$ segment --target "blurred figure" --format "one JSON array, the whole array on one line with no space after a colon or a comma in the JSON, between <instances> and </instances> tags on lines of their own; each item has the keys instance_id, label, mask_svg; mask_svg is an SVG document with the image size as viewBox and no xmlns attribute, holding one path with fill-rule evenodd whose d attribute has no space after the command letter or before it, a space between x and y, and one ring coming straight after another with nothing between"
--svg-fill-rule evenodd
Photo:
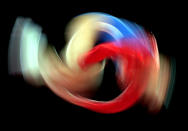
<instances>
[{"instance_id":1,"label":"blurred figure","mask_svg":"<svg viewBox=\"0 0 188 131\"><path fill-rule=\"evenodd\" d=\"M22 74L27 81L36 85L46 85L56 94L62 98L72 103L97 112L104 113L116 113L128 109L139 101L148 107L149 111L154 112L159 112L163 104L167 101L167 107L170 100L175 74L171 72L175 72L174 64L165 56L159 56L157 45L154 35L144 30L144 28L136 24L126 20L122 20L108 14L94 12L96 13L88 13L80 15L74 18L67 27L66 32L66 39L67 43L64 49L58 54L53 46L48 44L46 36L42 32L42 28L32 22L32 20L19 17L16 21L11 36L9 48L9 70L10 74ZM90 99L102 81L104 70L106 64L105 59L112 59L117 68L116 71L119 86L122 90L122 93L114 99L109 101L97 101ZM95 46L96 41L100 41L100 43Z\"/></svg>"}]
</instances>

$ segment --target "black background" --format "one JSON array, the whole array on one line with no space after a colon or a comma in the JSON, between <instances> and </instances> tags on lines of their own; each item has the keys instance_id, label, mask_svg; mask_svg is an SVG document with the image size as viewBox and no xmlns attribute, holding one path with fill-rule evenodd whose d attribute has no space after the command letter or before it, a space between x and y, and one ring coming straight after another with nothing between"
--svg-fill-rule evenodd
<instances>
[{"instance_id":1,"label":"black background","mask_svg":"<svg viewBox=\"0 0 188 131\"><path fill-rule=\"evenodd\" d=\"M21 76L16 77L8 75L7 61L8 47L11 31L17 17L20 16L31 18L34 22L40 25L43 29L43 31L47 36L49 43L53 44L58 49L62 49L65 43L64 36L65 27L72 18L80 14L88 12L103 12L108 13L117 17L133 21L144 27L149 31L153 32L157 40L158 44L159 52L176 59L176 65L179 66L178 61L183 57L183 51L180 40L182 39L178 33L180 28L184 27L182 22L183 20L182 16L184 12L184 8L179 5L181 4L171 3L164 4L164 3L151 2L146 4L121 2L117 5L111 5L105 4L101 7L99 3L93 1L89 4L95 6L91 7L85 6L73 2L61 3L51 4L53 3L48 3L48 7L45 3L38 5L38 2L31 2L7 6L8 9L2 10L3 15L2 33L3 41L1 44L0 52L1 64L1 88L2 104L1 109L3 109L2 114L5 117L1 117L5 123L25 123L33 125L47 122L52 123L57 121L61 123L59 126L64 126L66 121L69 123L82 123L95 121L94 126L98 123L110 123L108 122L122 123L121 126L140 123L145 127L150 125L157 126L165 126L170 127L175 126L179 123L183 122L184 118L187 114L184 112L185 102L182 101L186 99L183 94L185 86L180 84L180 72L176 69L176 77L175 86L170 105L168 109L162 108L161 112L155 115L148 113L144 107L138 104L131 108L122 112L114 114L104 114L96 113L80 107L71 104L58 97L45 87L37 88L24 81ZM115 78L115 72L113 64L109 63L105 69L104 80L97 94L97 99L104 100L110 99L118 95L117 84Z\"/></svg>"}]
</instances>

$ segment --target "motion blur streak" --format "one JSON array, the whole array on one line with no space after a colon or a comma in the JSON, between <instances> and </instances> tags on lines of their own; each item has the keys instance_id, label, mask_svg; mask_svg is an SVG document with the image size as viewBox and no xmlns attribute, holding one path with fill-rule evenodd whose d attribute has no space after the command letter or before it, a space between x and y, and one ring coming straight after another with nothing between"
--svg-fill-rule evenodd
<instances>
[{"instance_id":1,"label":"motion blur streak","mask_svg":"<svg viewBox=\"0 0 188 131\"><path fill-rule=\"evenodd\" d=\"M19 17L16 21L11 36L9 48L9 70L10 74L22 73L26 80L37 85L46 85L56 94L69 102L100 113L116 113L125 110L129 108L139 101L149 108L147 109L152 112L159 112L163 104L168 107L173 89L173 84L175 80L175 62L173 62L167 57L159 54L156 40L153 34L144 30L144 28L136 24L104 13L95 12L93 13L88 13L77 16L68 24L66 31L66 39L67 43L64 49L58 54L53 46L48 44L46 36L42 33L42 29L29 19ZM119 88L123 91L120 95L109 101L97 101L89 98L101 84L106 63L106 59L111 59L116 66L116 71ZM98 40L99 44L95 45Z\"/></svg>"}]
</instances>

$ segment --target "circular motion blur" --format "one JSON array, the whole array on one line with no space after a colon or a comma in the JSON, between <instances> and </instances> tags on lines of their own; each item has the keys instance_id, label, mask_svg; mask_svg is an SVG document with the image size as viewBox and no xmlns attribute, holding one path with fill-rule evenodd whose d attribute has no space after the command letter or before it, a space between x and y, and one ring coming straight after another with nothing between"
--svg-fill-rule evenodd
<instances>
[{"instance_id":1,"label":"circular motion blur","mask_svg":"<svg viewBox=\"0 0 188 131\"><path fill-rule=\"evenodd\" d=\"M171 59L165 56L159 54L156 40L154 35L135 23L128 21L124 19L120 19L105 13L94 12L92 13L86 13L75 17L68 25L66 29L66 47L58 53L53 45L48 44L46 36L42 32L42 28L30 19L26 18L18 17L15 23L11 36L9 48L9 74L22 74L27 81L38 86L45 85L57 95L70 103L80 106L99 113L116 113L128 109L138 102L142 103L144 105L152 112L159 112L163 105L168 106L171 97L175 73L175 62ZM120 95L113 99L108 101L99 101L91 99L91 94L93 95L103 81L104 70L108 59L111 59L116 66L116 76L119 87L122 91ZM96 45L97 40L101 42Z\"/></svg>"}]
</instances>

